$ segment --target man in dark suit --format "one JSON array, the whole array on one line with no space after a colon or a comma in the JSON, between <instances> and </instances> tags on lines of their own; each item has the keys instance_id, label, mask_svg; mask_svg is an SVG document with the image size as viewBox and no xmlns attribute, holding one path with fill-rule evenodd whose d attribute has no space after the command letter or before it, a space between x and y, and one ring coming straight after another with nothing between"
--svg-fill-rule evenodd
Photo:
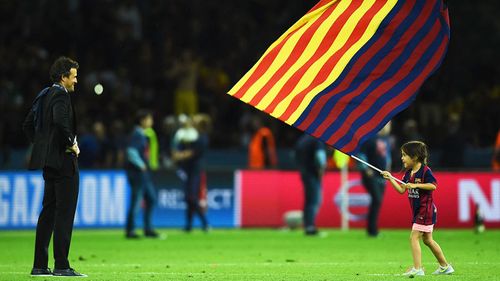
<instances>
[{"instance_id":1,"label":"man in dark suit","mask_svg":"<svg viewBox=\"0 0 500 281\"><path fill-rule=\"evenodd\" d=\"M43 177L45 181L43 202L37 225L36 234L34 263L31 276L66 276L85 277L86 275L77 272L71 268L68 259L74 219L77 203L79 188L79 171L77 161L79 151L76 134L76 118L70 95L77 81L77 75L78 63L66 57L60 57L51 66L50 75L53 85L41 91L37 96L23 124L23 130L33 145L32 155L29 164L29 170L43 169ZM55 266L53 273L48 267L48 248L53 233Z\"/></svg>"}]
</instances>

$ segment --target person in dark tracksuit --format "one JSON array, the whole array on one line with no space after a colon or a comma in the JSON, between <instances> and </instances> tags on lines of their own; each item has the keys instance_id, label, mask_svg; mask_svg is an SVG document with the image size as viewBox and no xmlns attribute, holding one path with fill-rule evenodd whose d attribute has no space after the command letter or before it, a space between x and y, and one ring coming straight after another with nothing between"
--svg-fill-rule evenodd
<instances>
[{"instance_id":1,"label":"person in dark tracksuit","mask_svg":"<svg viewBox=\"0 0 500 281\"><path fill-rule=\"evenodd\" d=\"M173 158L176 162L178 167L178 174L183 182L184 188L186 207L186 223L184 230L189 233L192 229L193 220L195 213L200 218L203 230L208 232L209 228L208 220L202 206L200 204L200 193L202 172L203 172L202 162L204 154L208 147L208 135L204 133L200 134L194 126L191 119L187 118L183 123L185 124L175 133L173 144Z\"/></svg>"},{"instance_id":2,"label":"person in dark tracksuit","mask_svg":"<svg viewBox=\"0 0 500 281\"><path fill-rule=\"evenodd\" d=\"M321 182L326 166L326 151L323 143L315 138L306 134L305 134L300 137L295 146L295 157L301 176L304 188L304 196L303 219L304 229L306 235L317 235L318 231L315 223L315 219L321 203Z\"/></svg>"},{"instance_id":3,"label":"person in dark tracksuit","mask_svg":"<svg viewBox=\"0 0 500 281\"><path fill-rule=\"evenodd\" d=\"M384 194L386 182L382 175L361 163L358 166L362 175L362 182L364 187L370 195L371 201L369 207L367 219L367 234L371 237L377 237L379 233L378 226L378 218ZM385 127L381 129L375 137L366 141L361 147L359 157L378 168L382 170L390 170L391 164L391 143L389 138L390 126L391 126L389 122Z\"/></svg>"},{"instance_id":4,"label":"person in dark tracksuit","mask_svg":"<svg viewBox=\"0 0 500 281\"><path fill-rule=\"evenodd\" d=\"M149 148L148 138L145 133L145 129L153 127L153 117L151 112L144 110L140 110L136 115L136 124L130 137L127 149L127 157L126 172L131 188L130 206L127 215L126 230L126 238L137 238L139 237L135 230L135 217L139 210L141 201L144 197L144 236L152 238L158 238L159 234L153 229L152 222L152 216L153 210L156 204L156 191L151 177L148 158Z\"/></svg>"},{"instance_id":5,"label":"person in dark tracksuit","mask_svg":"<svg viewBox=\"0 0 500 281\"><path fill-rule=\"evenodd\" d=\"M79 170L77 160L80 151L77 143L75 110L71 101L70 93L74 92L77 76L78 63L66 57L60 57L51 66L50 75L53 85L41 91L34 100L33 105L23 124L23 130L33 145L33 149L29 163L29 170L43 169L43 177L45 182L42 209L39 216L36 229L35 252L33 268L31 272L31 276L48 276L85 277L86 275L77 272L71 268L68 258L79 191ZM48 247L53 234L53 248L55 265L53 273L48 266Z\"/></svg>"}]
</instances>

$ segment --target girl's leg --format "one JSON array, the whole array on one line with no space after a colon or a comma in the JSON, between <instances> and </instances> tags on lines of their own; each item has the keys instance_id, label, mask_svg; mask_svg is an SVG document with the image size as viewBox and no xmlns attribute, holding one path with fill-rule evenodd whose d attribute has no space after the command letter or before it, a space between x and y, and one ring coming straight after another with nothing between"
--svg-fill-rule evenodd
<instances>
[{"instance_id":1,"label":"girl's leg","mask_svg":"<svg viewBox=\"0 0 500 281\"><path fill-rule=\"evenodd\" d=\"M439 264L444 267L448 265L448 264L442 251L440 247L437 242L434 241L431 232L427 233L423 233L423 241L426 246L428 246L436 258Z\"/></svg>"},{"instance_id":2,"label":"girl's leg","mask_svg":"<svg viewBox=\"0 0 500 281\"><path fill-rule=\"evenodd\" d=\"M412 252L413 260L415 269L421 269L422 267L421 259L421 255L420 238L422 237L422 233L420 231L412 230L410 237L410 241Z\"/></svg>"}]
</instances>

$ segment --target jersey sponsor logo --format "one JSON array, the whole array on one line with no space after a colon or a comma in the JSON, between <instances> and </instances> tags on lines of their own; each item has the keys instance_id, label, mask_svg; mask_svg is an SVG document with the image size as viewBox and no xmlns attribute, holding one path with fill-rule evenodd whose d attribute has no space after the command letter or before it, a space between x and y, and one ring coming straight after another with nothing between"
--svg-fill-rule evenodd
<instances>
[{"instance_id":1,"label":"jersey sponsor logo","mask_svg":"<svg viewBox=\"0 0 500 281\"><path fill-rule=\"evenodd\" d=\"M411 188L413 189L408 189L408 198L412 198L416 199L419 198L419 193L418 189L415 189Z\"/></svg>"}]
</instances>

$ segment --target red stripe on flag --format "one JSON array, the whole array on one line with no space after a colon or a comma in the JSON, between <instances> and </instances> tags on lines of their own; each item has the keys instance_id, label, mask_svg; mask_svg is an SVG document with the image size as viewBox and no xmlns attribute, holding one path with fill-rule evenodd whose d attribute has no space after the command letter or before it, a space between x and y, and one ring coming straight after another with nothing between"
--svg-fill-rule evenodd
<instances>
[{"instance_id":1,"label":"red stripe on flag","mask_svg":"<svg viewBox=\"0 0 500 281\"><path fill-rule=\"evenodd\" d=\"M353 111L349 115L343 123L346 124L351 124L367 111L378 99L381 96L391 89L408 75L416 64L419 59L413 58L402 65L402 66L397 73L397 77L393 77L398 79L391 79L384 82L371 92L369 96L370 99L365 99L363 102L363 106L359 106ZM434 24L432 29L416 47L415 49L422 50L426 50L431 44L435 37L439 34L440 28L440 24ZM345 135L350 126L342 126L328 139L328 143L332 143L336 140L340 139L340 137ZM403 92L388 103L395 101L393 100L398 100L404 97L405 100L415 92ZM373 119L368 123L376 124ZM325 124L325 121L322 125L326 126L331 124ZM436 22L440 22L437 19Z\"/></svg>"},{"instance_id":2,"label":"red stripe on flag","mask_svg":"<svg viewBox=\"0 0 500 281\"><path fill-rule=\"evenodd\" d=\"M270 104L265 110L268 113L272 113L278 104L287 97L292 90L293 90L309 67L331 48L332 43L334 42L341 30L354 11L355 11L361 6L362 2L360 1L352 1L349 6L336 20L332 25L312 57L291 76L289 80L285 83L276 96ZM285 119L279 118L283 120Z\"/></svg>"},{"instance_id":3,"label":"red stripe on flag","mask_svg":"<svg viewBox=\"0 0 500 281\"><path fill-rule=\"evenodd\" d=\"M322 0L319 2L312 8L307 12L307 14L312 12L324 6L333 1L334 0ZM337 5L340 1L336 1L333 5Z\"/></svg>"},{"instance_id":4,"label":"red stripe on flag","mask_svg":"<svg viewBox=\"0 0 500 281\"><path fill-rule=\"evenodd\" d=\"M322 23L332 14L335 9L332 7L326 11L308 28L306 32L304 32L291 52L289 57L287 59L273 75L269 81L262 87L252 99L249 103L254 106L258 104L265 96L268 92L296 62L298 60L309 43L312 37Z\"/></svg>"},{"instance_id":5,"label":"red stripe on flag","mask_svg":"<svg viewBox=\"0 0 500 281\"><path fill-rule=\"evenodd\" d=\"M440 45L438 50L433 57L430 62L425 68L423 72L402 92L406 93L398 96L389 103L383 106L380 110L371 120L371 124L379 123L392 111L398 106L403 103L414 93L418 90L421 85L425 80L432 70L436 67L440 60L446 50L447 40L443 40ZM346 151L352 151L357 145L359 139L372 129L368 122L358 129L354 135L352 140L342 148L339 150Z\"/></svg>"},{"instance_id":6,"label":"red stripe on flag","mask_svg":"<svg viewBox=\"0 0 500 281\"><path fill-rule=\"evenodd\" d=\"M285 38L272 50L263 58L255 70L241 88L233 95L236 98L241 99L248 90L266 71L275 59L279 53L283 46L287 41L298 29L293 31Z\"/></svg>"},{"instance_id":7,"label":"red stripe on flag","mask_svg":"<svg viewBox=\"0 0 500 281\"><path fill-rule=\"evenodd\" d=\"M347 89L360 72L366 65L389 41L397 28L410 13L415 3L414 1L405 1L404 5L398 13L389 24L392 28L384 30L388 33L381 37L355 62L353 66L344 79L335 89L319 98L305 119L297 128L305 130L315 121L322 109L324 104L334 95ZM330 112L336 112L335 110Z\"/></svg>"},{"instance_id":8,"label":"red stripe on flag","mask_svg":"<svg viewBox=\"0 0 500 281\"><path fill-rule=\"evenodd\" d=\"M389 55L380 62L372 72L379 74L375 76L370 76L370 79L366 79L361 83L357 89L344 96L339 100L331 111L332 112L337 113L337 115L330 114L314 131L314 135L322 135L349 103L349 101L361 94L373 81L380 78L403 51L406 45L422 27L428 19L432 11L432 5L427 5L425 9L415 22L413 22L407 33L402 36L397 44L393 48ZM343 90L348 89L339 89L337 88L324 96L323 95L324 103L333 96ZM368 62L376 53L369 52L367 58ZM372 104L365 104L371 101L367 99L362 102L368 107L372 106ZM381 94L379 91L375 90L372 92ZM371 102L375 102L376 98ZM357 73L352 72L356 75Z\"/></svg>"},{"instance_id":9,"label":"red stripe on flag","mask_svg":"<svg viewBox=\"0 0 500 281\"><path fill-rule=\"evenodd\" d=\"M340 49L331 57L327 61L313 81L308 87L295 96L290 104L281 118L286 121L298 108L305 97L307 93L308 93L319 84L325 81L328 77L331 72L345 53L351 48L353 44L357 42L362 36L366 30L369 24L370 20L374 17L376 13L380 11L385 4L383 1L376 1L374 5L365 13L356 26L351 35L347 41L341 49Z\"/></svg>"}]
</instances>

